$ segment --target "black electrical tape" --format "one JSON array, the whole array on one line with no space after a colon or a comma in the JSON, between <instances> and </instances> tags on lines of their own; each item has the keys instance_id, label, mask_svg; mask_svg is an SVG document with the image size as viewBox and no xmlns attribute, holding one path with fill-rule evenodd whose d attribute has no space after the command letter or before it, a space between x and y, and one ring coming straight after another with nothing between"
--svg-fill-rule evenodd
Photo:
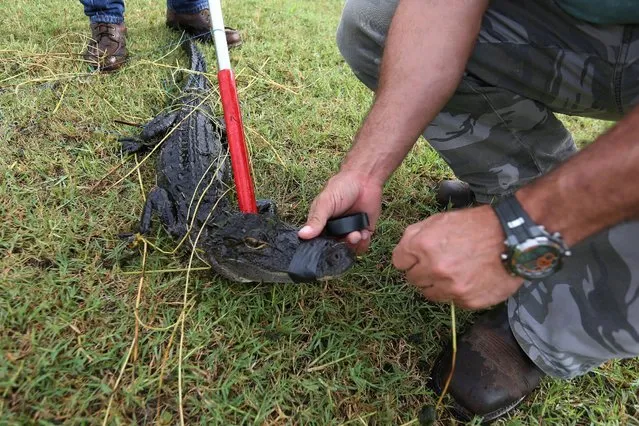
<instances>
[{"instance_id":1,"label":"black electrical tape","mask_svg":"<svg viewBox=\"0 0 639 426\"><path fill-rule=\"evenodd\" d=\"M317 270L324 250L329 241L324 241L323 244L311 240L309 241L302 241L296 250L294 254L288 269L288 274L294 282L311 282L317 280Z\"/></svg>"},{"instance_id":2,"label":"black electrical tape","mask_svg":"<svg viewBox=\"0 0 639 426\"><path fill-rule=\"evenodd\" d=\"M325 235L332 237L339 237L347 235L352 232L366 229L369 225L368 215L362 211L351 215L335 218L327 221L324 231Z\"/></svg>"}]
</instances>

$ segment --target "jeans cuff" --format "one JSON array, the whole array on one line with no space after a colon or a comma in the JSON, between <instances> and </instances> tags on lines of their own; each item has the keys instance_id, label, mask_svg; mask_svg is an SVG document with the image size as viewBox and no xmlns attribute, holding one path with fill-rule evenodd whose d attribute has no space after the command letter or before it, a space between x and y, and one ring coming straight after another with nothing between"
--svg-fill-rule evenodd
<instances>
[{"instance_id":1,"label":"jeans cuff","mask_svg":"<svg viewBox=\"0 0 639 426\"><path fill-rule=\"evenodd\" d=\"M173 5L169 6L169 8L178 13L193 14L209 8L209 4L206 0L204 1L200 1L194 4L189 4L185 7L179 7L181 6L176 7Z\"/></svg>"},{"instance_id":2,"label":"jeans cuff","mask_svg":"<svg viewBox=\"0 0 639 426\"><path fill-rule=\"evenodd\" d=\"M90 23L94 24L97 23L120 24L124 22L124 17L119 15L110 15L102 14L98 13L90 17Z\"/></svg>"}]
</instances>

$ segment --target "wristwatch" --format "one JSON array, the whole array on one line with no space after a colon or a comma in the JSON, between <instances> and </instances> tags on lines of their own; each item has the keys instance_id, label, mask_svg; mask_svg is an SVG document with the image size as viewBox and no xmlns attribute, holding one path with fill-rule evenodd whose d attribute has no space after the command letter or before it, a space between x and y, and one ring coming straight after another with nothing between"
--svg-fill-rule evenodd
<instances>
[{"instance_id":1,"label":"wristwatch","mask_svg":"<svg viewBox=\"0 0 639 426\"><path fill-rule=\"evenodd\" d=\"M509 273L514 276L519 276L526 279L538 279L547 277L558 271L562 265L563 258L572 254L558 232L551 234L545 230L544 226L538 225L528 216L514 195L508 195L492 206L499 219L506 236L506 251L501 255L501 259Z\"/></svg>"}]
</instances>

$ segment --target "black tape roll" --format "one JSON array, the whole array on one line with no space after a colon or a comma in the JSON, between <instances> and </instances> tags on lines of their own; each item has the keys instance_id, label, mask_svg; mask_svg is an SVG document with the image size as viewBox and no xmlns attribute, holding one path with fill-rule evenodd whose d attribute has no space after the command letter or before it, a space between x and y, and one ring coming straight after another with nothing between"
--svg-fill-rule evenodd
<instances>
[{"instance_id":1,"label":"black tape roll","mask_svg":"<svg viewBox=\"0 0 639 426\"><path fill-rule=\"evenodd\" d=\"M339 237L344 236L352 232L366 229L369 225L368 215L362 212L332 219L328 221L324 230L325 235L332 237Z\"/></svg>"}]
</instances>

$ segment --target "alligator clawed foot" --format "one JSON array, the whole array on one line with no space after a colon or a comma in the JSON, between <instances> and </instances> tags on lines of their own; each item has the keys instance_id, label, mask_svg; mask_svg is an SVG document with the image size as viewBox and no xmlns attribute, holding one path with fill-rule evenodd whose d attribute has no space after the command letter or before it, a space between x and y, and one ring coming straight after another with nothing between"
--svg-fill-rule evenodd
<instances>
[{"instance_id":1,"label":"alligator clawed foot","mask_svg":"<svg viewBox=\"0 0 639 426\"><path fill-rule=\"evenodd\" d=\"M127 154L132 154L138 152L143 149L144 145L141 139L135 138L120 138L118 141L120 142L122 151Z\"/></svg>"},{"instance_id":2,"label":"alligator clawed foot","mask_svg":"<svg viewBox=\"0 0 639 426\"><path fill-rule=\"evenodd\" d=\"M142 235L138 233L128 232L126 233L122 233L118 234L118 238L123 241L127 243L128 248L135 248L143 239Z\"/></svg>"},{"instance_id":3,"label":"alligator clawed foot","mask_svg":"<svg viewBox=\"0 0 639 426\"><path fill-rule=\"evenodd\" d=\"M274 200L267 199L260 199L256 201L258 213L262 215L269 214L275 216L277 215L277 206Z\"/></svg>"}]
</instances>

